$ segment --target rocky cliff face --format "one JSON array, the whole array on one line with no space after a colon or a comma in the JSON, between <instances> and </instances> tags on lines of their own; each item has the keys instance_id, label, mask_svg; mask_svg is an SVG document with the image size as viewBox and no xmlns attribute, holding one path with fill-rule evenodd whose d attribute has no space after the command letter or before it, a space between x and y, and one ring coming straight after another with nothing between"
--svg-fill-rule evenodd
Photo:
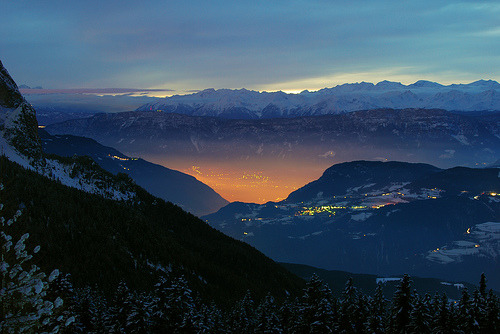
<instances>
[{"instance_id":1,"label":"rocky cliff face","mask_svg":"<svg viewBox=\"0 0 500 334\"><path fill-rule=\"evenodd\" d=\"M0 106L7 108L14 109L18 107L22 104L24 100L18 89L16 84L7 71L3 66L2 62L0 60Z\"/></svg>"},{"instance_id":2,"label":"rocky cliff face","mask_svg":"<svg viewBox=\"0 0 500 334\"><path fill-rule=\"evenodd\" d=\"M49 159L45 157L38 131L38 125L34 108L28 103L20 93L18 87L0 61L0 156L6 156L8 159L51 179L56 180L67 186L80 189L87 192L97 194L107 198L123 200L134 198L133 186L116 178L100 169L92 160L84 158L76 158L72 160L56 159Z\"/></svg>"},{"instance_id":3,"label":"rocky cliff face","mask_svg":"<svg viewBox=\"0 0 500 334\"><path fill-rule=\"evenodd\" d=\"M8 145L14 148L17 152L29 158L32 163L37 163L41 162L42 156L42 149L40 139L37 132L38 124L36 118L36 112L28 102L21 95L16 84L0 61L0 138L5 139L0 142L3 150L7 149L3 146Z\"/></svg>"}]
</instances>

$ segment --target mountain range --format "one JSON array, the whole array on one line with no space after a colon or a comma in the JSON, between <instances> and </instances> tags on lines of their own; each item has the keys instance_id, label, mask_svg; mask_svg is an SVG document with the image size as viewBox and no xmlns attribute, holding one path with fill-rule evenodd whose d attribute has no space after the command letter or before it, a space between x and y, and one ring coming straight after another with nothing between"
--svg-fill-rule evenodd
<instances>
[{"instance_id":1,"label":"mountain range","mask_svg":"<svg viewBox=\"0 0 500 334\"><path fill-rule=\"evenodd\" d=\"M385 108L401 109L406 108L437 109L467 111L479 111L500 110L500 84L492 80L481 80L466 84L453 84L445 86L434 82L421 80L409 85L404 85L398 82L383 81L376 84L365 82L339 85L332 88L326 88L316 91L304 91L298 94L289 94L282 92L260 92L243 89L238 90L222 89L207 89L196 93L185 95L176 95L160 99L152 103L148 103L138 108L137 111L157 111L184 114L194 116L213 116L236 119L254 119L284 117L292 117L333 114L362 110Z\"/></svg>"},{"instance_id":2,"label":"mountain range","mask_svg":"<svg viewBox=\"0 0 500 334\"><path fill-rule=\"evenodd\" d=\"M356 161L334 165L326 170L320 178L293 192L284 201L259 204L235 202L221 209L216 213L203 217L207 222L224 233L249 243L277 261L306 264L317 267L388 276L403 272L423 277L437 277L448 280L463 280L474 283L482 272L486 273L493 288L500 289L499 263L500 251L500 170L496 168L477 169L458 167L443 170L430 165L395 162Z\"/></svg>"},{"instance_id":3,"label":"mountain range","mask_svg":"<svg viewBox=\"0 0 500 334\"><path fill-rule=\"evenodd\" d=\"M469 115L434 109L377 109L336 115L250 120L237 120L212 117L190 116L173 113L141 111L94 115L90 118L71 120L47 126L45 130L54 135L68 134L92 138L105 145L113 147L131 156L150 155L167 156L171 159L200 159L204 158L224 160L231 159L243 160L266 159L276 162L283 161L328 165L337 162L357 160L392 160L429 163L440 167L465 166L484 166L497 161L500 154L500 113Z\"/></svg>"}]
</instances>

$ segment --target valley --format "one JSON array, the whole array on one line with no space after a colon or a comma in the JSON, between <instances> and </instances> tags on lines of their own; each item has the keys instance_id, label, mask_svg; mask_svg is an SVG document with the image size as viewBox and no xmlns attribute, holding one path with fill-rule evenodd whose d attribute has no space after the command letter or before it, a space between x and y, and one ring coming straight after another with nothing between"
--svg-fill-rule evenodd
<instances>
[{"instance_id":1,"label":"valley","mask_svg":"<svg viewBox=\"0 0 500 334\"><path fill-rule=\"evenodd\" d=\"M436 277L453 281L461 280L474 283L483 271L487 274L493 287L500 290L498 271L500 208L497 195L500 191L498 171L495 167L500 153L499 112L454 112L438 109L390 109L386 108L328 115L276 118L246 119L186 115L165 110L146 110L98 115L48 125L45 129L54 135L68 134L88 137L121 150L129 156L139 157L190 175L210 186L231 203L217 211L201 217L211 226L234 238L248 243L276 261L306 264L321 268L387 276L403 272L423 277ZM248 92L216 91L209 94L244 94Z\"/></svg>"},{"instance_id":2,"label":"valley","mask_svg":"<svg viewBox=\"0 0 500 334\"><path fill-rule=\"evenodd\" d=\"M269 201L279 201L285 199L289 193L297 189L316 177L320 176L324 169L330 165L327 159L321 163L309 163L305 161L277 160L270 158L226 159L208 158L200 158L195 156L174 158L168 156L143 153L141 157L148 161L177 170L192 176L216 190L223 197L231 202L238 201L258 203L265 203Z\"/></svg>"}]
</instances>

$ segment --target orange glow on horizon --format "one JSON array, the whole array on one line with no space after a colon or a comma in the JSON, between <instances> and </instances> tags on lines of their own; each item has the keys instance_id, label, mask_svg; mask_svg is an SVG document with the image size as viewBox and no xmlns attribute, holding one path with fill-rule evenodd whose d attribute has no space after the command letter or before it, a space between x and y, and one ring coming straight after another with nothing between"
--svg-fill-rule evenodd
<instances>
[{"instance_id":1,"label":"orange glow on horizon","mask_svg":"<svg viewBox=\"0 0 500 334\"><path fill-rule=\"evenodd\" d=\"M289 161L257 161L227 160L223 161L215 160L207 160L177 159L173 160L156 156L146 156L146 160L177 170L192 176L211 187L224 198L231 202L238 201L262 204L271 201L280 201L286 199L291 192L320 177L323 172L330 165L304 164L294 164Z\"/></svg>"},{"instance_id":2,"label":"orange glow on horizon","mask_svg":"<svg viewBox=\"0 0 500 334\"><path fill-rule=\"evenodd\" d=\"M286 198L288 194L304 185L299 181L294 184L290 184L288 180L281 180L275 176L268 176L265 172L257 170L226 169L226 168L215 170L209 167L192 166L191 168L181 169L180 171L195 177L200 181L208 185L230 202L237 201L259 203L264 203L270 201L280 201Z\"/></svg>"}]
</instances>

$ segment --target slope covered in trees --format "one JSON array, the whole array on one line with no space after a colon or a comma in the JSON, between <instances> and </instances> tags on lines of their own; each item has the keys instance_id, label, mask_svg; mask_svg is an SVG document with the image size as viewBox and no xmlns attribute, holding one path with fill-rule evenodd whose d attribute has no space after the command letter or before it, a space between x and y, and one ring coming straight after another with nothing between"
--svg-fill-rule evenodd
<instances>
[{"instance_id":1,"label":"slope covered in trees","mask_svg":"<svg viewBox=\"0 0 500 334\"><path fill-rule=\"evenodd\" d=\"M342 289L333 292L317 275L312 276L298 297L279 301L269 294L259 299L249 291L229 307L222 309L213 303L208 304L198 299L183 276L167 275L160 278L153 291L146 293L137 293L121 282L110 296L105 296L88 287L68 294L66 299L76 319L71 328L73 333L262 333L498 333L500 327L499 298L487 289L485 276L481 276L480 287L472 291L464 289L458 300L450 300L445 294L419 295L413 289L413 283L409 276L403 276L393 296L384 295L381 284L368 294L361 292L356 286L356 281L349 278Z\"/></svg>"},{"instance_id":2,"label":"slope covered in trees","mask_svg":"<svg viewBox=\"0 0 500 334\"><path fill-rule=\"evenodd\" d=\"M402 274L394 277L379 276L375 275L354 273L336 270L327 270L301 264L285 263L279 263L291 272L302 278L307 279L315 274L330 286L335 296L339 295L345 282L351 277L356 283L356 287L361 291L365 293L369 293L374 292L378 284L382 284L382 291L386 296L390 296L394 294L397 288ZM434 278L423 278L412 276L412 286L415 291L422 295L427 293L432 294L438 293L441 294L446 294L449 298L458 300L462 293L462 289L466 288L472 291L475 287L473 284L461 282L462 283L449 282Z\"/></svg>"},{"instance_id":3,"label":"slope covered in trees","mask_svg":"<svg viewBox=\"0 0 500 334\"><path fill-rule=\"evenodd\" d=\"M185 275L193 289L199 292L203 298L224 302L230 301L241 296L249 289L259 297L269 292L282 297L288 292L292 293L301 288L302 281L247 244L225 236L194 216L173 205L151 195L135 185L136 198L128 201L114 201L67 187L23 168L1 156L0 161L1 181L5 186L4 196L5 210L11 213L21 208L25 212L20 219L19 227L30 232L32 245L41 245L39 265L45 272L57 268L66 273L71 273L76 286L95 285L108 292L122 279L134 289L151 290L159 274L172 271ZM126 183L130 182L125 175L118 175Z\"/></svg>"}]
</instances>

